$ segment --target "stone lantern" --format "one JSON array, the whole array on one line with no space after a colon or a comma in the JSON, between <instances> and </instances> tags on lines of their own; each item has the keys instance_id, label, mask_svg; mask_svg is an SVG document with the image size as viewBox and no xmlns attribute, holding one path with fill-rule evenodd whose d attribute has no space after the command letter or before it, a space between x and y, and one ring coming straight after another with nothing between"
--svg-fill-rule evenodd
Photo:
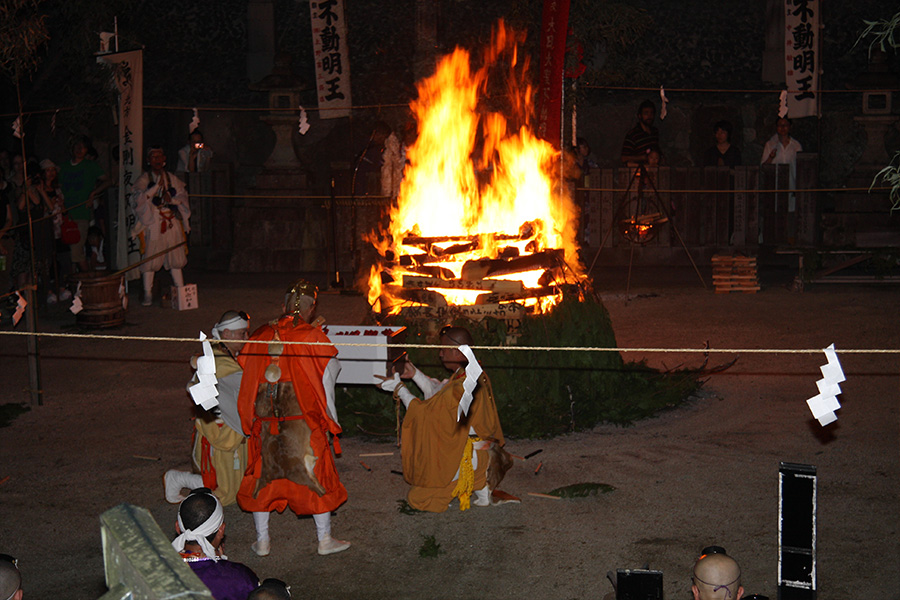
<instances>
[{"instance_id":1,"label":"stone lantern","mask_svg":"<svg viewBox=\"0 0 900 600\"><path fill-rule=\"evenodd\" d=\"M853 83L854 88L863 90L861 114L853 119L865 128L867 139L866 148L859 162L860 166L877 166L879 169L891 162L884 145L886 132L898 122L898 117L891 114L892 108L892 89L897 89L900 82L896 75L892 73L888 64L886 53L879 48L873 47L870 54L867 71L859 76Z\"/></svg>"},{"instance_id":2,"label":"stone lantern","mask_svg":"<svg viewBox=\"0 0 900 600\"><path fill-rule=\"evenodd\" d=\"M275 58L273 72L249 88L253 90L267 92L269 97L269 112L261 116L260 120L269 125L276 135L275 145L264 165L265 171L292 170L299 170L301 166L293 147L292 136L298 125L300 100L300 92L306 88L292 72L290 55L280 52Z\"/></svg>"}]
</instances>

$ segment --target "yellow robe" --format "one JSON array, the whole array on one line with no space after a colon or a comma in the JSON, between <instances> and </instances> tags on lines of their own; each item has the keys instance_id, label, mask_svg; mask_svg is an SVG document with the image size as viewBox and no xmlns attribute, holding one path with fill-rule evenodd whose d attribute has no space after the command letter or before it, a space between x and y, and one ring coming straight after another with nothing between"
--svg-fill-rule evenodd
<instances>
[{"instance_id":1,"label":"yellow robe","mask_svg":"<svg viewBox=\"0 0 900 600\"><path fill-rule=\"evenodd\" d=\"M247 463L247 446L245 436L240 432L235 431L220 419L207 421L199 418L195 420L195 429L193 458L195 466L203 478L204 486L209 487L224 507L234 503ZM240 371L240 365L229 355L216 348L214 352L216 364L216 374L219 379Z\"/></svg>"},{"instance_id":2,"label":"yellow robe","mask_svg":"<svg viewBox=\"0 0 900 600\"><path fill-rule=\"evenodd\" d=\"M489 378L484 374L480 377L468 415L457 421L458 404L463 393L464 369L459 369L437 394L426 400L414 399L409 404L402 426L401 449L404 477L411 486L407 501L415 509L432 512L443 512L448 508L456 483L455 478L463 456L471 427L482 440L490 440L501 445L505 443ZM475 490L485 487L485 476L489 460L487 450L478 450L478 466L475 472Z\"/></svg>"}]
</instances>

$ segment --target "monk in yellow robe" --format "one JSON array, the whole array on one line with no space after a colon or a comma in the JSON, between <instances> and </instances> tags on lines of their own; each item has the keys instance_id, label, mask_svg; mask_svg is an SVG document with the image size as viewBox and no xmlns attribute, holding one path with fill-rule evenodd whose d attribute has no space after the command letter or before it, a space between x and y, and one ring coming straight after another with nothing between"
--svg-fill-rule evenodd
<instances>
[{"instance_id":1,"label":"monk in yellow robe","mask_svg":"<svg viewBox=\"0 0 900 600\"><path fill-rule=\"evenodd\" d=\"M407 499L412 508L432 512L444 512L453 498L459 497L461 510L467 510L473 492L476 506L490 506L491 488L486 484L491 445L503 446L505 442L489 378L484 372L479 375L468 412L458 417L460 401L463 396L468 360L458 347L473 345L471 334L463 327L445 327L441 332L441 343L444 347L438 353L444 366L454 374L448 379L441 381L428 377L408 361L402 373L384 381L380 387L395 393L406 405L407 411L402 426L401 449L404 477L411 486ZM400 381L400 377L413 380L425 394L425 400L414 397Z\"/></svg>"}]
</instances>

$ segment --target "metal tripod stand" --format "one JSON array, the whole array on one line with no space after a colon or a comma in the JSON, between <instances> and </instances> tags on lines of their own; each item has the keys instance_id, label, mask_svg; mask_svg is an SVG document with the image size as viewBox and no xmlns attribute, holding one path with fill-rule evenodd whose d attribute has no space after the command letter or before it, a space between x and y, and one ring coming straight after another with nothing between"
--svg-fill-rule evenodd
<instances>
[{"instance_id":1,"label":"metal tripod stand","mask_svg":"<svg viewBox=\"0 0 900 600\"><path fill-rule=\"evenodd\" d=\"M602 250L613 231L617 226L621 235L631 244L626 292L630 291L630 283L635 245L645 245L654 239L662 225L669 223L704 288L708 288L673 220L669 209L661 199L657 189L645 166L641 164L634 171L615 212L611 223L595 255L588 272L591 273ZM652 190L652 195L645 195L646 185ZM632 188L637 184L636 193L632 196Z\"/></svg>"}]
</instances>

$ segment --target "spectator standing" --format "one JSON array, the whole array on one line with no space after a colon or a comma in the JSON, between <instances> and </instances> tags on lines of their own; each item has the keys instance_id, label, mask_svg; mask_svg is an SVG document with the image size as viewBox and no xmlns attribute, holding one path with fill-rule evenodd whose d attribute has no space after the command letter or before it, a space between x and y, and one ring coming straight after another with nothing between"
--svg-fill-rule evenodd
<instances>
[{"instance_id":1,"label":"spectator standing","mask_svg":"<svg viewBox=\"0 0 900 600\"><path fill-rule=\"evenodd\" d=\"M25 191L25 163L21 154L15 154L12 158L10 172L7 179L11 187L11 195L13 199L17 201Z\"/></svg>"},{"instance_id":2,"label":"spectator standing","mask_svg":"<svg viewBox=\"0 0 900 600\"><path fill-rule=\"evenodd\" d=\"M71 160L63 163L59 169L59 181L63 196L65 208L70 218L77 224L80 235L80 241L70 245L71 261L83 270L87 270L87 262L84 253L84 244L93 214L93 206L102 193L111 186L112 182L97 162L86 157L92 145L87 136L78 136L73 143L71 149Z\"/></svg>"},{"instance_id":3,"label":"spectator standing","mask_svg":"<svg viewBox=\"0 0 900 600\"><path fill-rule=\"evenodd\" d=\"M779 117L776 122L776 134L766 142L761 159L761 164L788 164L790 176L789 186L792 190L796 188L796 162L797 154L802 151L802 144L791 136L792 121L785 117ZM796 208L796 198L792 192L789 196L788 212L794 212Z\"/></svg>"},{"instance_id":4,"label":"spectator standing","mask_svg":"<svg viewBox=\"0 0 900 600\"><path fill-rule=\"evenodd\" d=\"M68 245L62 243L60 239L63 219L64 201L58 180L58 167L49 159L45 159L40 162L41 178L38 188L50 209L50 219L52 224L54 243L54 250L50 267L51 278L52 284L48 293L47 301L50 305L58 300L66 301L71 298L71 293L63 285L61 276L61 263L71 264ZM66 254L65 260L60 260L60 254Z\"/></svg>"},{"instance_id":5,"label":"spectator standing","mask_svg":"<svg viewBox=\"0 0 900 600\"><path fill-rule=\"evenodd\" d=\"M733 167L738 166L742 163L740 150L735 146L731 144L731 137L733 132L733 128L730 122L726 120L722 120L715 123L713 127L715 142L704 154L703 166L714 167Z\"/></svg>"},{"instance_id":6,"label":"spectator standing","mask_svg":"<svg viewBox=\"0 0 900 600\"><path fill-rule=\"evenodd\" d=\"M656 111L653 102L645 99L639 106L637 112L638 122L626 135L624 140L621 155L621 163L628 165L647 165L651 152L656 152L658 157L661 153L659 145L659 131L654 125Z\"/></svg>"},{"instance_id":7,"label":"spectator standing","mask_svg":"<svg viewBox=\"0 0 900 600\"><path fill-rule=\"evenodd\" d=\"M203 133L196 127L189 135L188 143L178 151L178 161L176 171L178 175L184 177L183 173L203 172L209 170L213 155L213 151L205 144Z\"/></svg>"},{"instance_id":8,"label":"spectator standing","mask_svg":"<svg viewBox=\"0 0 900 600\"><path fill-rule=\"evenodd\" d=\"M33 164L33 175L29 176L32 185L22 186L23 192L16 198L10 198L6 206L6 217L4 226L0 231L0 238L10 230L14 243L10 276L15 286L20 290L30 282L40 285L42 294L46 292L46 286L49 282L49 268L54 255L52 223L49 217L52 207L46 197L42 194L40 182L41 174L37 166ZM32 255L34 263L34 270L39 281L32 281Z\"/></svg>"},{"instance_id":9,"label":"spectator standing","mask_svg":"<svg viewBox=\"0 0 900 600\"><path fill-rule=\"evenodd\" d=\"M579 137L576 144L578 164L582 172L583 182L586 187L589 186L589 177L591 170L600 167L591 154L591 147L587 139L583 137Z\"/></svg>"}]
</instances>

